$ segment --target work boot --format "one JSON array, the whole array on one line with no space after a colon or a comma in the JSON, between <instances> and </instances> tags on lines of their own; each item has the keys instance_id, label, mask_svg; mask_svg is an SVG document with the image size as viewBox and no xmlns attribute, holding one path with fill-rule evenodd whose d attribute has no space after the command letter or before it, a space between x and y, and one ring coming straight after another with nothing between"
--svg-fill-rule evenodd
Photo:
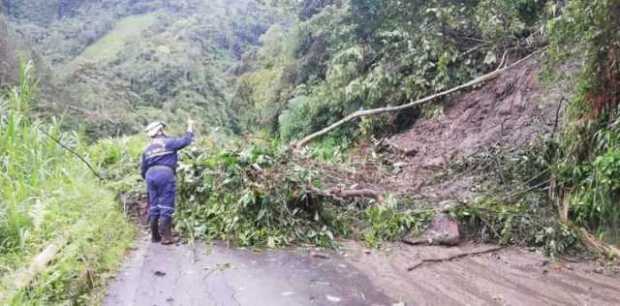
<instances>
[{"instance_id":1,"label":"work boot","mask_svg":"<svg viewBox=\"0 0 620 306\"><path fill-rule=\"evenodd\" d=\"M159 224L159 218L151 218L150 223L151 237L151 241L155 243L162 241L161 240L161 236L159 232L159 227L158 222Z\"/></svg>"},{"instance_id":2,"label":"work boot","mask_svg":"<svg viewBox=\"0 0 620 306\"><path fill-rule=\"evenodd\" d=\"M172 223L172 219L170 218L161 218L160 228L161 240L161 244L164 245L168 245L176 243L175 239L172 235L171 227Z\"/></svg>"}]
</instances>

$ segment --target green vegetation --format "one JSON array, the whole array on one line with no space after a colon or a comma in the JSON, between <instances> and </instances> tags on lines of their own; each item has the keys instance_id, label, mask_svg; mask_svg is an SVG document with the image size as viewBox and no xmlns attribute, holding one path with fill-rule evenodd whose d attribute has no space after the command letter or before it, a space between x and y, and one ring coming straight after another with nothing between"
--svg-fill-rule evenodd
<instances>
[{"instance_id":1,"label":"green vegetation","mask_svg":"<svg viewBox=\"0 0 620 306\"><path fill-rule=\"evenodd\" d=\"M101 298L100 290L131 242L134 230L122 215L118 198L123 202L145 189L136 167L146 139L135 135L148 120L161 119L174 125L189 116L202 120L201 140L183 155L179 175L179 196L176 228L189 239L224 240L240 246L269 247L304 244L334 247L340 239L356 239L374 247L422 231L439 210L459 219L470 236L481 241L539 247L552 257L581 248L582 228L609 242L620 241L620 119L618 115L620 73L619 0L569 1L540 0L412 1L359 0L252 1L152 1L2 1L10 27L0 27L0 86L3 90L0 106L0 301L9 304L93 304ZM437 204L411 200L411 195L385 192L374 197L342 197L331 188L341 188L337 171L354 167L355 154L370 154L377 168L398 168L385 158L399 158L368 148L370 141L406 129L420 117L435 118L443 115L443 101L417 109L367 118L333 132L312 147L294 153L284 145L332 123L357 110L405 103L468 81L543 47L547 56L546 76L550 85L567 76L575 92L564 92L568 105L561 132L546 136L539 144L522 148L485 148L477 154L455 161L432 181L465 174L475 175L476 200L437 210ZM17 76L13 37L32 42L39 73L35 76L32 63L23 64ZM31 280L21 272L50 244L59 251ZM59 139L93 163L105 181L98 181L75 157L58 146L49 136ZM63 120L43 115L51 112L64 114Z\"/></svg>"},{"instance_id":2,"label":"green vegetation","mask_svg":"<svg viewBox=\"0 0 620 306\"><path fill-rule=\"evenodd\" d=\"M9 24L22 40L30 42L35 52L42 56L38 64L41 69L43 87L53 86L53 90L41 92L45 98L41 111L64 113L63 129L84 129L91 140L109 136L130 135L140 131L142 126L155 117L173 124L182 121L189 115L202 118L204 130L217 128L229 131L239 131L238 126L228 107L235 82L234 78L240 58L259 44L259 37L271 24L285 22L286 18L253 0L223 1L184 0L180 1L128 1L98 2L73 0L49 3L60 12L65 5L69 11L51 20L35 20L21 17L16 8L27 6L21 1L9 1L13 8Z\"/></svg>"},{"instance_id":3,"label":"green vegetation","mask_svg":"<svg viewBox=\"0 0 620 306\"><path fill-rule=\"evenodd\" d=\"M556 192L559 206L563 206L567 218L595 233L600 237L613 241L620 241L620 185L620 163L618 158L620 150L620 119L619 115L620 93L618 82L620 78L620 66L617 61L620 57L620 26L617 22L620 10L620 1L612 0L599 0L595 1L573 1L563 8L563 13L549 23L551 35L551 53L556 63L584 54L584 64L576 82L577 89L569 104L568 123L562 136L557 154L558 158L553 170L558 186ZM566 48L568 44L575 47Z\"/></svg>"},{"instance_id":4,"label":"green vegetation","mask_svg":"<svg viewBox=\"0 0 620 306\"><path fill-rule=\"evenodd\" d=\"M513 58L538 47L537 30L545 21L545 1L401 1L352 0L348 1L303 1L298 22L288 30L275 25L262 38L264 46L245 62L251 71L241 76L236 102L236 109L255 108L255 112L238 113L247 128L254 129L258 125L271 131L283 140L299 138L328 125L357 110L389 105L400 105L465 82L498 66L504 54ZM407 127L415 113L406 113L367 119L362 130L352 126L338 132L350 138L364 131L374 134L385 134Z\"/></svg>"},{"instance_id":5,"label":"green vegetation","mask_svg":"<svg viewBox=\"0 0 620 306\"><path fill-rule=\"evenodd\" d=\"M158 16L154 13L152 13L143 15L126 17L120 20L115 24L113 29L95 43L87 47L78 58L78 60L100 62L107 62L115 58L117 54L122 50L124 46L134 40L138 40L141 36L142 32L146 30L151 26L155 24Z\"/></svg>"},{"instance_id":6,"label":"green vegetation","mask_svg":"<svg viewBox=\"0 0 620 306\"><path fill-rule=\"evenodd\" d=\"M32 63L22 64L19 86L2 95L1 103L2 117L0 124L0 150L3 154L0 169L0 284L1 291L0 299L3 304L21 305L78 304L91 304L101 297L99 291L105 284L105 280L116 267L133 239L133 230L123 217L118 208L114 193L105 188L75 157L61 148L45 134L50 135L77 149L81 148L82 140L76 135L59 131L60 123L46 124L30 119L29 112L36 105L37 99L36 83L33 79ZM31 266L35 256L50 245L54 245L59 249L53 260L31 279L23 268Z\"/></svg>"}]
</instances>

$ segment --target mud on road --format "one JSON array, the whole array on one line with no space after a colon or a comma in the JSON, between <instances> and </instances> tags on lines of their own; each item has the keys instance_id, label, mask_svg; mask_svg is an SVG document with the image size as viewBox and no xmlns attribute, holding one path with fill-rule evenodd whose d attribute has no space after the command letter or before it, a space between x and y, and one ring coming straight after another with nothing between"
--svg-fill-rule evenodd
<instances>
[{"instance_id":1,"label":"mud on road","mask_svg":"<svg viewBox=\"0 0 620 306\"><path fill-rule=\"evenodd\" d=\"M195 245L163 246L141 240L116 278L111 283L103 305L167 306L171 305L376 305L620 305L620 269L617 265L603 268L594 263L551 262L540 254L517 248L513 248L436 263L423 261L430 258L448 258L456 255L489 249L495 246L468 244L460 247L408 246L395 244L383 251L369 250L353 242L345 243L339 252L315 252L307 249L281 250L256 252L217 245L209 246L199 243Z\"/></svg>"},{"instance_id":2,"label":"mud on road","mask_svg":"<svg viewBox=\"0 0 620 306\"><path fill-rule=\"evenodd\" d=\"M348 261L393 299L405 301L407 305L573 305L620 305L620 268L617 264L604 267L594 262L569 262L565 260L554 262L540 254L529 250L515 247L505 248L498 251L472 256L458 257L463 254L470 254L498 247L491 245L465 244L459 247L421 246L413 247L395 243L389 251L370 251L361 247L356 243L347 243L344 248ZM450 259L456 259L437 262L424 260Z\"/></svg>"}]
</instances>

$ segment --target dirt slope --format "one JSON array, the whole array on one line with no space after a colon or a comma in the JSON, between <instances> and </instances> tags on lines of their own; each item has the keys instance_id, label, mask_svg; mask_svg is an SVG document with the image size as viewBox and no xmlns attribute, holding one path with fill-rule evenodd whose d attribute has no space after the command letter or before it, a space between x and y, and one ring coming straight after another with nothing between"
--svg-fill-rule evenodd
<instances>
[{"instance_id":1,"label":"dirt slope","mask_svg":"<svg viewBox=\"0 0 620 306\"><path fill-rule=\"evenodd\" d=\"M497 78L469 92L455 95L445 102L434 102L443 110L436 116L419 118L409 130L372 144L363 144L351 154L352 158L348 164L321 168L328 182L343 189L369 189L418 199L420 203L436 204L446 200L471 200L477 193L471 188L480 180L494 179L495 172L461 174L454 176L449 174L451 164L472 156L497 151L508 152L523 149L552 135L558 128L566 105L562 91L566 84L553 84L553 89L545 89L538 78L542 65L536 60L530 60L502 74Z\"/></svg>"},{"instance_id":2,"label":"dirt slope","mask_svg":"<svg viewBox=\"0 0 620 306\"><path fill-rule=\"evenodd\" d=\"M522 148L552 133L559 122L561 93L557 90L552 91L543 89L537 77L540 65L536 61L532 60L503 74L496 79L480 88L454 98L445 105L443 113L435 118L425 118L418 120L411 129L390 139L390 143L403 150L412 152L404 161L403 171L392 179L403 191L423 194L432 199L443 200L453 197L466 198L470 196L471 178L461 178L454 180L432 182L433 176L447 167L450 162L496 147L507 149Z\"/></svg>"}]
</instances>

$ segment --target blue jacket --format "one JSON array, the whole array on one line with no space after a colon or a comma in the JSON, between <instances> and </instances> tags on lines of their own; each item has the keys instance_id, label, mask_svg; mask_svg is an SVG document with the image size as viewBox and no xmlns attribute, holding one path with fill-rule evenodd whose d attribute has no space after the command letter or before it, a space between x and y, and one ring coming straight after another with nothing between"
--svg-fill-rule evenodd
<instances>
[{"instance_id":1,"label":"blue jacket","mask_svg":"<svg viewBox=\"0 0 620 306\"><path fill-rule=\"evenodd\" d=\"M144 179L147 171L150 167L157 166L165 166L170 167L173 171L176 170L178 159L177 151L181 150L192 143L193 139L193 133L187 132L184 136L177 138L171 138L164 136L154 138L145 150L142 156L141 169L141 175Z\"/></svg>"}]
</instances>

